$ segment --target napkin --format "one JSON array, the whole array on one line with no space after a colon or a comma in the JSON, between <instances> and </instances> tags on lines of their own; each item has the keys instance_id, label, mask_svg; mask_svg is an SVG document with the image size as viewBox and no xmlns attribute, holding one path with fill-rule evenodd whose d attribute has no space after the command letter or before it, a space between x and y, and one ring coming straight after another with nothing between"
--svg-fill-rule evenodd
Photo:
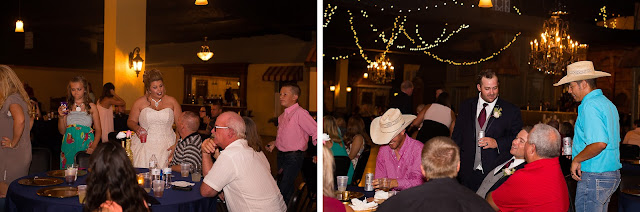
<instances>
[{"instance_id":1,"label":"napkin","mask_svg":"<svg viewBox=\"0 0 640 212\"><path fill-rule=\"evenodd\" d=\"M365 198L365 200L360 200L356 198L352 198L354 199L351 199L351 203L350 207L355 211L359 211L368 210L374 208L375 208L379 205L375 202L367 202Z\"/></svg>"},{"instance_id":2,"label":"napkin","mask_svg":"<svg viewBox=\"0 0 640 212\"><path fill-rule=\"evenodd\" d=\"M185 181L175 181L171 183L172 185L182 187L194 186L195 184L196 183L192 183Z\"/></svg>"},{"instance_id":3,"label":"napkin","mask_svg":"<svg viewBox=\"0 0 640 212\"><path fill-rule=\"evenodd\" d=\"M375 192L374 199L376 199L385 200L389 198L389 193L381 190L379 190Z\"/></svg>"}]
</instances>

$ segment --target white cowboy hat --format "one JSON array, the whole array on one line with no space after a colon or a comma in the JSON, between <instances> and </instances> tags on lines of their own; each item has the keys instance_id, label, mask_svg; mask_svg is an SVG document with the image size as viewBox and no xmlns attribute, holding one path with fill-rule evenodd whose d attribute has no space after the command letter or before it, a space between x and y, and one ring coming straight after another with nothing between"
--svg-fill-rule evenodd
<instances>
[{"instance_id":1,"label":"white cowboy hat","mask_svg":"<svg viewBox=\"0 0 640 212\"><path fill-rule=\"evenodd\" d=\"M567 66L567 75L558 82L553 85L557 86L576 81L589 79L600 78L598 77L612 76L609 73L595 70L592 61L578 61Z\"/></svg>"},{"instance_id":2,"label":"white cowboy hat","mask_svg":"<svg viewBox=\"0 0 640 212\"><path fill-rule=\"evenodd\" d=\"M370 133L373 143L380 145L384 145L389 143L393 137L397 135L408 126L409 126L416 117L415 115L403 115L398 108L391 108L385 112L382 116L375 118L372 122L370 128Z\"/></svg>"}]
</instances>

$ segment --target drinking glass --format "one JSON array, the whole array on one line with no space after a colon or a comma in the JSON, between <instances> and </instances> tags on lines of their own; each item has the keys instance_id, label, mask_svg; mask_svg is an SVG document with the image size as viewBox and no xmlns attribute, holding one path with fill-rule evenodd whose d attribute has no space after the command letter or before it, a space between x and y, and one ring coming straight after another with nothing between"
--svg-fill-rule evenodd
<instances>
[{"instance_id":1,"label":"drinking glass","mask_svg":"<svg viewBox=\"0 0 640 212\"><path fill-rule=\"evenodd\" d=\"M163 195L165 184L166 183L162 180L154 180L153 183L153 189L154 197L162 197Z\"/></svg>"},{"instance_id":2,"label":"drinking glass","mask_svg":"<svg viewBox=\"0 0 640 212\"><path fill-rule=\"evenodd\" d=\"M152 183L151 176L149 172L145 172L147 173L142 173L144 179L143 182L143 187L144 189L147 193L151 191Z\"/></svg>"},{"instance_id":3,"label":"drinking glass","mask_svg":"<svg viewBox=\"0 0 640 212\"><path fill-rule=\"evenodd\" d=\"M348 178L348 176L337 176L337 183L338 191L342 192L346 190Z\"/></svg>"},{"instance_id":4,"label":"drinking glass","mask_svg":"<svg viewBox=\"0 0 640 212\"><path fill-rule=\"evenodd\" d=\"M182 163L180 164L181 168L181 177L188 177L189 175L190 168L190 164L186 163Z\"/></svg>"},{"instance_id":5,"label":"drinking glass","mask_svg":"<svg viewBox=\"0 0 640 212\"><path fill-rule=\"evenodd\" d=\"M388 192L390 189L390 184L391 180L388 178L379 178L381 179L377 179L379 180L380 188L381 189L386 192Z\"/></svg>"},{"instance_id":6,"label":"drinking glass","mask_svg":"<svg viewBox=\"0 0 640 212\"><path fill-rule=\"evenodd\" d=\"M77 179L77 171L78 167L77 164L70 164L72 165L68 165L66 170L65 171L65 179L67 184L72 185Z\"/></svg>"},{"instance_id":7,"label":"drinking glass","mask_svg":"<svg viewBox=\"0 0 640 212\"><path fill-rule=\"evenodd\" d=\"M78 189L78 194L79 202L80 204L84 204L85 200L86 192L87 185L80 185L76 188Z\"/></svg>"}]
</instances>

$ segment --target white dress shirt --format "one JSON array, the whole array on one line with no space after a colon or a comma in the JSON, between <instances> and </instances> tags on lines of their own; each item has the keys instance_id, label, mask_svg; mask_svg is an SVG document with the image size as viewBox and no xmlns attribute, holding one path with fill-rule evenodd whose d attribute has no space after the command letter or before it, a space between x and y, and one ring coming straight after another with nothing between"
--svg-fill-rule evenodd
<instances>
[{"instance_id":1,"label":"white dress shirt","mask_svg":"<svg viewBox=\"0 0 640 212\"><path fill-rule=\"evenodd\" d=\"M215 190L220 191L224 190L225 198L229 211L234 212L271 211L275 212L287 210L283 198L275 181L271 175L270 166L265 155L261 152L256 152L247 144L247 140L243 139L238 139L230 144L220 155L202 182L205 183Z\"/></svg>"},{"instance_id":2,"label":"white dress shirt","mask_svg":"<svg viewBox=\"0 0 640 212\"><path fill-rule=\"evenodd\" d=\"M481 93L479 92L476 115L476 120L479 115L481 111L482 108L483 110L483 105L484 103L488 103L487 107L485 108L486 112L486 122L484 123L487 123L490 117L493 113L493 109L495 106L499 97L497 97L494 101L490 103L485 101L481 98Z\"/></svg>"}]
</instances>

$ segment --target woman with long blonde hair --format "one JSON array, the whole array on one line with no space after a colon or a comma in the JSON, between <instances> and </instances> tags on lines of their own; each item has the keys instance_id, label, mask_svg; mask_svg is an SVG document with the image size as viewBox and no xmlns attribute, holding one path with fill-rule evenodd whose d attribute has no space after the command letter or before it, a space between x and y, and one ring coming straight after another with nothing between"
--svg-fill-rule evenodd
<instances>
[{"instance_id":1,"label":"woman with long blonde hair","mask_svg":"<svg viewBox=\"0 0 640 212\"><path fill-rule=\"evenodd\" d=\"M0 65L0 139L1 143L0 154L0 174L6 177L5 181L10 182L20 177L28 174L29 165L31 161L30 120L28 115L33 113L29 98L20 80L11 68L4 65ZM7 185L0 185L0 199L6 195Z\"/></svg>"}]
</instances>

